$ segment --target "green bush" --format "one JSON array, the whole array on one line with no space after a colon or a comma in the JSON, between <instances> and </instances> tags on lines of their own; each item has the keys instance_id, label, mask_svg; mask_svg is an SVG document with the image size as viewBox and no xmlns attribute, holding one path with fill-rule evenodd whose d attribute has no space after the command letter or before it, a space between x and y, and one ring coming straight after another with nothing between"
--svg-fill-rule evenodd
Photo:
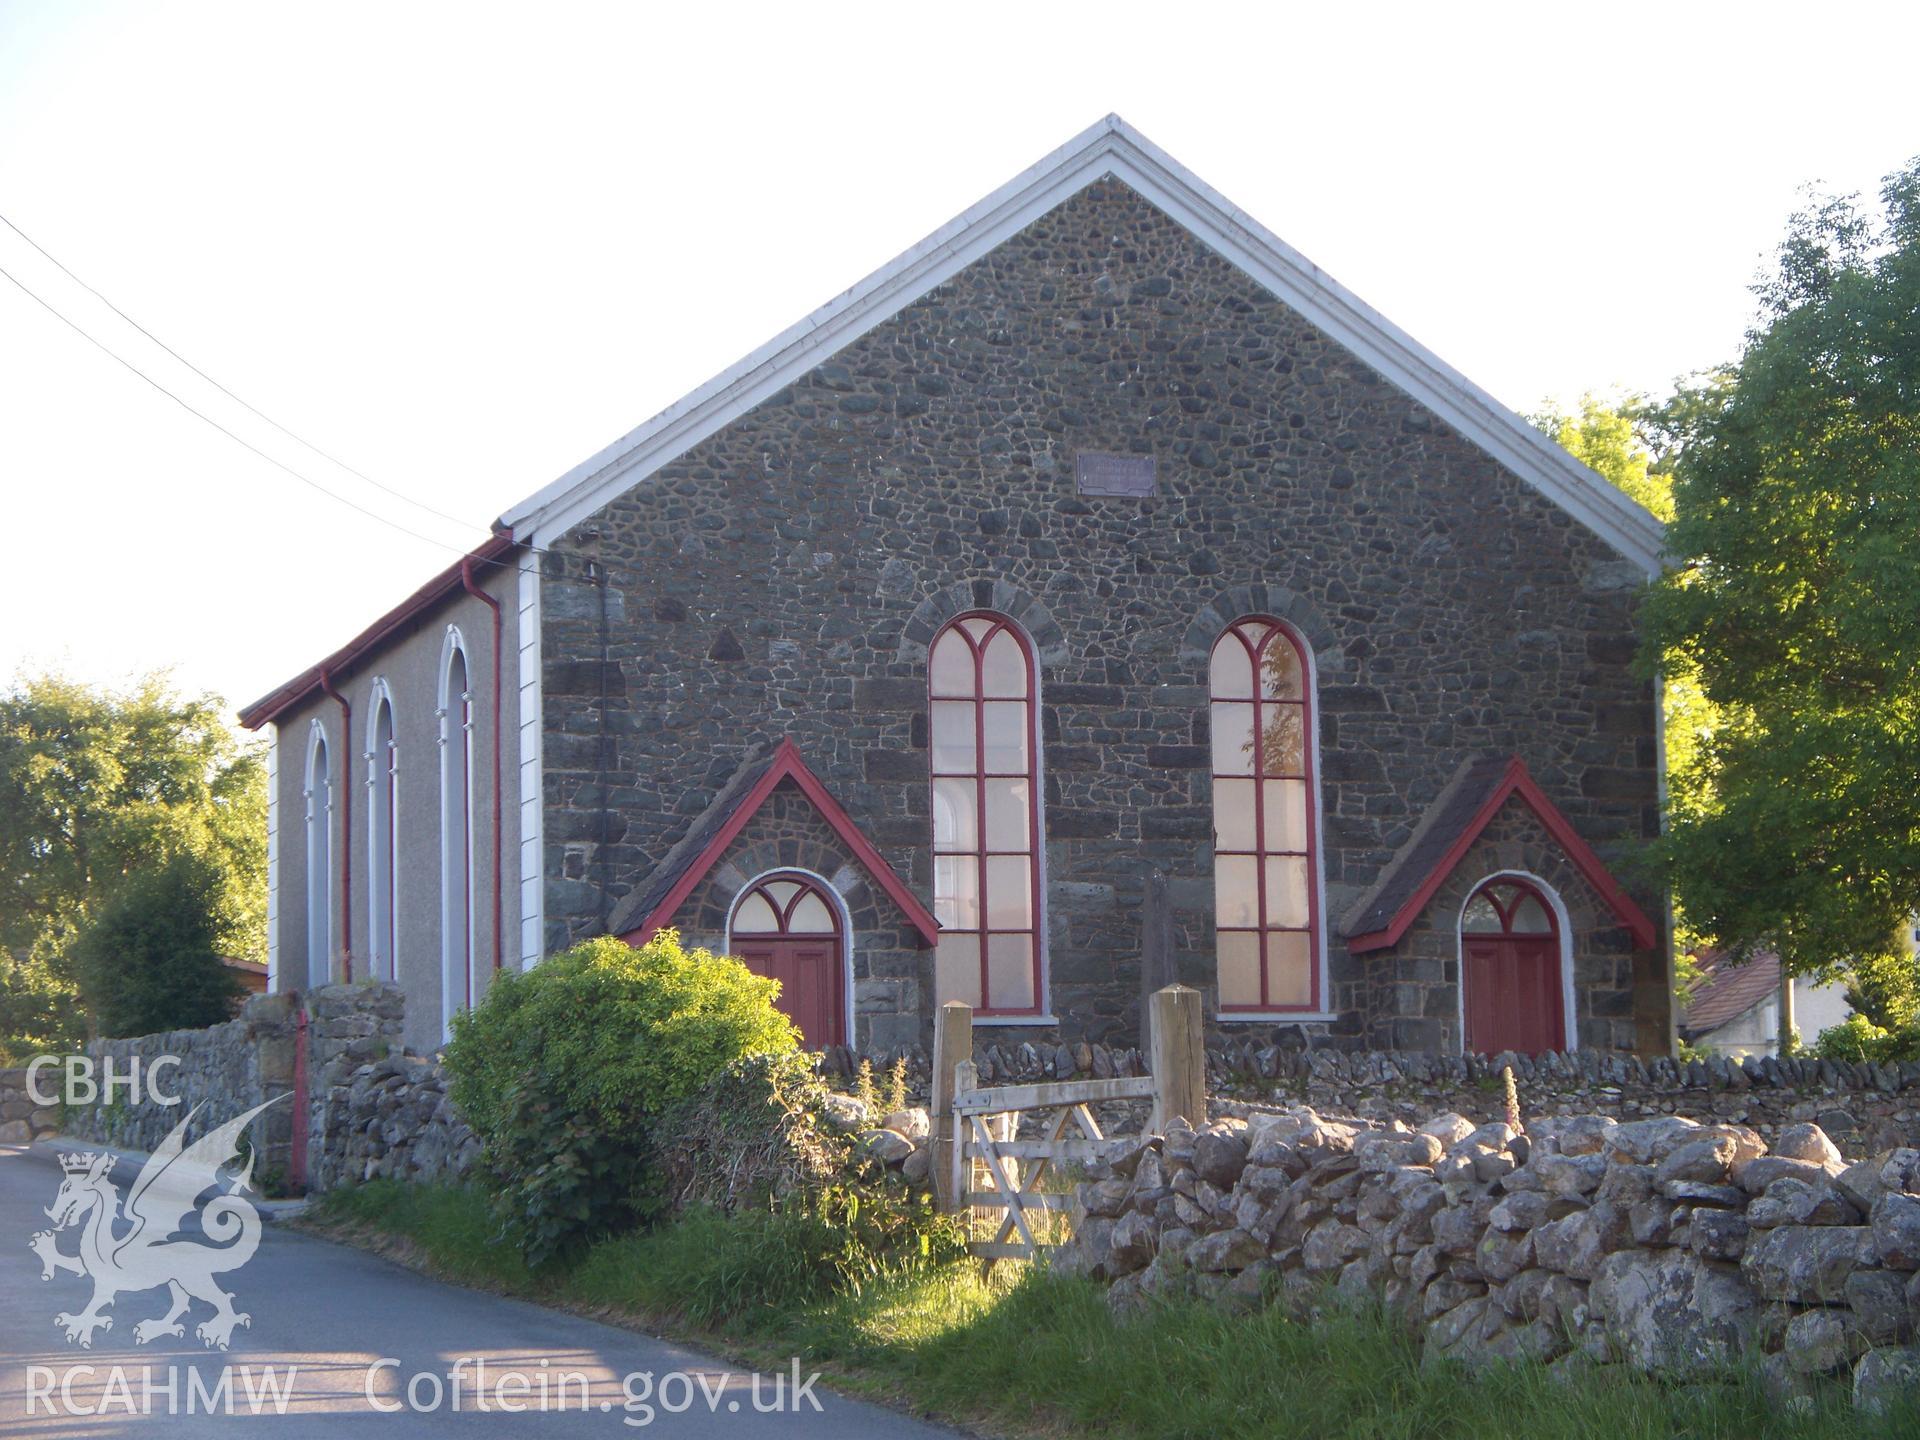
<instances>
[{"instance_id":1,"label":"green bush","mask_svg":"<svg viewBox=\"0 0 1920 1440\"><path fill-rule=\"evenodd\" d=\"M658 1117L744 1055L797 1051L799 1032L776 1007L777 983L754 975L736 960L682 947L676 932L663 931L638 949L610 936L588 941L523 973L497 976L480 1005L456 1019L446 1058L452 1097L483 1143L482 1172L495 1196L498 1213L535 1265L642 1217L649 1207L648 1158Z\"/></svg>"},{"instance_id":2,"label":"green bush","mask_svg":"<svg viewBox=\"0 0 1920 1440\"><path fill-rule=\"evenodd\" d=\"M655 1129L654 1156L665 1203L675 1211L704 1206L726 1211L774 1205L792 1193L817 1189L847 1172L852 1150L846 1134L825 1121L824 1106L829 1089L806 1052L749 1055L728 1065L701 1088L663 1113Z\"/></svg>"},{"instance_id":3,"label":"green bush","mask_svg":"<svg viewBox=\"0 0 1920 1440\"><path fill-rule=\"evenodd\" d=\"M189 852L126 878L85 925L74 947L75 966L85 1000L103 1037L127 1037L227 1022L245 991L219 954L223 876L213 863Z\"/></svg>"},{"instance_id":4,"label":"green bush","mask_svg":"<svg viewBox=\"0 0 1920 1440\"><path fill-rule=\"evenodd\" d=\"M1920 1028L1911 1024L1897 1029L1890 1029L1876 1024L1864 1014L1854 1014L1841 1024L1821 1031L1811 1051L1817 1058L1854 1062L1893 1063L1920 1059Z\"/></svg>"}]
</instances>

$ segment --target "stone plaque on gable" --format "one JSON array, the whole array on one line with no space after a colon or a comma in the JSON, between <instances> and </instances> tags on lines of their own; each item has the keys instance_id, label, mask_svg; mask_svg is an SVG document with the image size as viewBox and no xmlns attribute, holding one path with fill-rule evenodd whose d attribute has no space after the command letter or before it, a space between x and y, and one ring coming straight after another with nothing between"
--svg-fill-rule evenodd
<instances>
[{"instance_id":1,"label":"stone plaque on gable","mask_svg":"<svg viewBox=\"0 0 1920 1440\"><path fill-rule=\"evenodd\" d=\"M1075 456L1075 472L1078 490L1081 495L1141 498L1157 495L1157 471L1154 457L1089 451L1078 451Z\"/></svg>"}]
</instances>

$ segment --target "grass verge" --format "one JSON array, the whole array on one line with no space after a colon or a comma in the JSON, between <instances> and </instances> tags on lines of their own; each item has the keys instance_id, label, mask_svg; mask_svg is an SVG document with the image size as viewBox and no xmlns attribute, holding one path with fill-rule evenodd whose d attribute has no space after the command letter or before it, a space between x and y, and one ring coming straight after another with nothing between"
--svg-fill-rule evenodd
<instances>
[{"instance_id":1,"label":"grass verge","mask_svg":"<svg viewBox=\"0 0 1920 1440\"><path fill-rule=\"evenodd\" d=\"M1771 1403L1751 1374L1735 1369L1709 1382L1669 1383L1614 1367L1568 1379L1525 1364L1476 1371L1421 1364L1418 1342L1379 1313L1354 1312L1303 1323L1278 1308L1240 1313L1197 1301L1168 1301L1124 1322L1112 1317L1095 1282L1005 1266L988 1279L970 1262L909 1268L843 1290L823 1287L805 1249L766 1218L694 1213L669 1226L604 1241L569 1265L530 1273L511 1246L498 1245L482 1199L469 1191L378 1183L325 1196L311 1222L328 1233L402 1246L416 1262L443 1278L579 1309L715 1346L753 1364L800 1354L842 1388L877 1395L948 1421L1008 1435L1053 1437L1086 1430L1121 1437L1308 1437L1314 1440L1477 1440L1519 1434L1534 1440L1752 1440L1877 1440L1920 1435L1920 1413L1869 1420L1853 1413L1845 1385L1833 1384L1802 1410Z\"/></svg>"}]
</instances>

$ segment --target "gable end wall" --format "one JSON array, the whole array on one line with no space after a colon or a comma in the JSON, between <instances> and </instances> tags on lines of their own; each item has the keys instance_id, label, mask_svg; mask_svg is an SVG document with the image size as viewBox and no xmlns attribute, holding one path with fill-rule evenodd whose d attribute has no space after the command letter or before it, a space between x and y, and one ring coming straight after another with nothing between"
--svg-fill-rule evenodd
<instances>
[{"instance_id":1,"label":"gable end wall","mask_svg":"<svg viewBox=\"0 0 1920 1440\"><path fill-rule=\"evenodd\" d=\"M1314 643L1319 679L1325 914L1337 918L1371 884L1466 755L1514 753L1608 863L1658 823L1653 688L1631 675L1635 566L1116 181L1098 182L552 543L541 574L547 946L598 932L610 905L649 871L754 745L787 735L892 865L930 900L924 647L960 598L1052 627L1040 650L1052 1005L1068 1035L1127 1036L1135 1029L1141 896L1149 869L1168 875L1180 978L1212 987L1212 887L1205 636L1247 608L1290 618ZM1331 941L1332 1018L1307 1038L1354 1048L1375 1034L1381 972ZM1153 457L1160 493L1149 500L1078 495L1073 458L1081 449Z\"/></svg>"}]
</instances>

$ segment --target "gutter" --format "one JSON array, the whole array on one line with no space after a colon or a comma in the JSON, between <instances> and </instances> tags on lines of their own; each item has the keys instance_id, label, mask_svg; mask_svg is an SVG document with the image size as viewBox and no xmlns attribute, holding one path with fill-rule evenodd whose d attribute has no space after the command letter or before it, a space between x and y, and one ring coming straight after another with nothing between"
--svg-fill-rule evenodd
<instances>
[{"instance_id":1,"label":"gutter","mask_svg":"<svg viewBox=\"0 0 1920 1440\"><path fill-rule=\"evenodd\" d=\"M258 729L298 705L320 689L317 677L322 666L334 674L352 674L361 661L389 640L407 632L439 604L459 593L461 564L502 565L509 554L522 547L509 532L499 531L471 552L466 558L447 567L342 647L240 711L238 720L246 729Z\"/></svg>"},{"instance_id":2,"label":"gutter","mask_svg":"<svg viewBox=\"0 0 1920 1440\"><path fill-rule=\"evenodd\" d=\"M502 904L502 856L503 822L501 703L501 690L503 678L503 611L501 603L473 581L471 556L460 561L460 581L465 592L483 602L492 612L492 663L491 724L493 780L492 793L492 937L493 968L496 973L503 968Z\"/></svg>"}]
</instances>

